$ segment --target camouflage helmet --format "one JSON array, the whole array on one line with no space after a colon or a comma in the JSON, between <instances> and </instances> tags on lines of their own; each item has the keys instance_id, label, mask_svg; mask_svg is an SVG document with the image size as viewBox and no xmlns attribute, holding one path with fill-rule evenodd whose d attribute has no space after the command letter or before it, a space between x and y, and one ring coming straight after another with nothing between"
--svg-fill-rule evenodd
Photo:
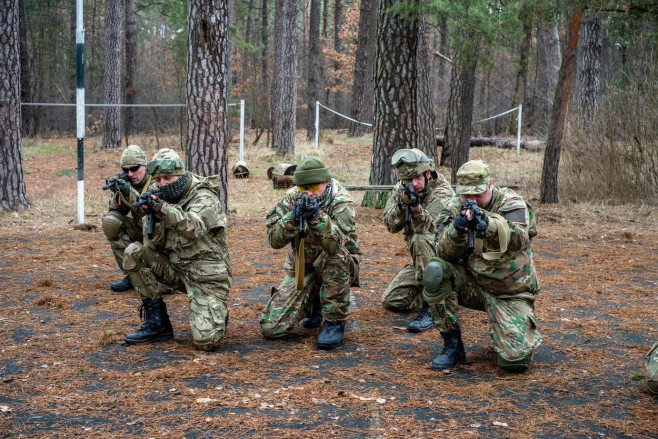
<instances>
[{"instance_id":1,"label":"camouflage helmet","mask_svg":"<svg viewBox=\"0 0 658 439\"><path fill-rule=\"evenodd\" d=\"M488 164L481 160L471 160L462 165L458 170L456 175L457 179L456 193L459 195L478 195L487 191L491 182L490 169Z\"/></svg>"},{"instance_id":2,"label":"camouflage helmet","mask_svg":"<svg viewBox=\"0 0 658 439\"><path fill-rule=\"evenodd\" d=\"M132 144L127 147L123 152L120 159L120 166L122 167L126 165L147 165L147 159L146 155L141 148L137 145Z\"/></svg>"},{"instance_id":3,"label":"camouflage helmet","mask_svg":"<svg viewBox=\"0 0 658 439\"><path fill-rule=\"evenodd\" d=\"M168 148L164 148L157 151L154 155L152 159L148 164L146 170L153 177L160 177L166 175L185 175L185 166L178 153Z\"/></svg>"},{"instance_id":4,"label":"camouflage helmet","mask_svg":"<svg viewBox=\"0 0 658 439\"><path fill-rule=\"evenodd\" d=\"M398 180L409 180L428 171L432 172L432 177L437 178L433 162L424 152L416 148L411 149L401 149L395 152L390 163L395 167Z\"/></svg>"}]
</instances>

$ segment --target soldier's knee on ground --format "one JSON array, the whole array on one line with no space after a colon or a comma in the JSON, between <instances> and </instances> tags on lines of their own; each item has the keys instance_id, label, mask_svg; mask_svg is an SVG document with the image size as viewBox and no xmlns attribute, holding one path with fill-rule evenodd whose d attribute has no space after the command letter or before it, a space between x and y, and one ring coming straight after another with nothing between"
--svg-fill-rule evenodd
<instances>
[{"instance_id":1,"label":"soldier's knee on ground","mask_svg":"<svg viewBox=\"0 0 658 439\"><path fill-rule=\"evenodd\" d=\"M124 216L117 211L111 210L105 215L103 217L101 221L103 231L107 239L110 240L116 238L120 230L124 220Z\"/></svg>"},{"instance_id":2,"label":"soldier's knee on ground","mask_svg":"<svg viewBox=\"0 0 658 439\"><path fill-rule=\"evenodd\" d=\"M497 354L497 365L502 369L506 371L515 372L522 372L527 370L531 362L532 358L532 354L527 355L522 357L509 359L500 354Z\"/></svg>"},{"instance_id":3,"label":"soldier's knee on ground","mask_svg":"<svg viewBox=\"0 0 658 439\"><path fill-rule=\"evenodd\" d=\"M435 304L447 298L452 293L452 285L450 281L451 277L451 270L444 261L437 259L433 259L425 268L423 276L424 281L423 298L430 305Z\"/></svg>"},{"instance_id":4,"label":"soldier's knee on ground","mask_svg":"<svg viewBox=\"0 0 658 439\"><path fill-rule=\"evenodd\" d=\"M142 245L136 242L133 242L127 246L124 252L123 267L126 270L131 271L135 269L138 265L140 261L140 257L143 249Z\"/></svg>"}]
</instances>

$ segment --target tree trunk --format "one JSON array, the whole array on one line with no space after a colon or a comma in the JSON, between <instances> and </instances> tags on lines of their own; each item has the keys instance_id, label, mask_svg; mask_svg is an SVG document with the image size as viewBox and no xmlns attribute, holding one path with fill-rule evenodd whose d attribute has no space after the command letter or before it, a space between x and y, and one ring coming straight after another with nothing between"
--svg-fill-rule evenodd
<instances>
[{"instance_id":1,"label":"tree trunk","mask_svg":"<svg viewBox=\"0 0 658 439\"><path fill-rule=\"evenodd\" d=\"M468 161L469 157L472 120L474 100L475 81L476 77L477 58L473 57L472 59L462 60L460 69L460 85L458 109L457 115L458 137L457 147L451 157L452 179L452 183L456 183L456 173L460 166Z\"/></svg>"},{"instance_id":2,"label":"tree trunk","mask_svg":"<svg viewBox=\"0 0 658 439\"><path fill-rule=\"evenodd\" d=\"M260 85L260 95L258 98L258 107L256 111L257 127L263 129L267 129L267 140L266 144L269 145L271 124L270 122L271 106L271 97L269 83L269 74L268 76L269 66L268 62L269 54L269 39L268 0L261 0L261 7L260 40L263 47L260 57L261 76Z\"/></svg>"},{"instance_id":3,"label":"tree trunk","mask_svg":"<svg viewBox=\"0 0 658 439\"><path fill-rule=\"evenodd\" d=\"M459 63L453 63L451 68L450 87L446 115L446 120L444 130L445 145L442 147L440 163L441 166L448 167L452 166L452 156L457 147L459 130L457 117L459 101L460 81L461 76Z\"/></svg>"},{"instance_id":4,"label":"tree trunk","mask_svg":"<svg viewBox=\"0 0 658 439\"><path fill-rule=\"evenodd\" d=\"M391 157L397 149L417 147L418 136L417 117L417 83L416 60L418 32L418 20L413 18L404 18L389 12L389 8L402 0L382 0L378 25L374 80L375 102L373 151L369 183L373 185L393 184L396 180L395 170L391 167ZM388 192L368 192L363 199L363 206L385 207L388 196Z\"/></svg>"},{"instance_id":5,"label":"tree trunk","mask_svg":"<svg viewBox=\"0 0 658 439\"><path fill-rule=\"evenodd\" d=\"M307 140L313 140L316 134L315 123L316 101L319 101L321 88L320 79L320 65L322 62L322 50L320 38L320 28L321 10L322 0L311 0L310 8L309 35L308 69L307 86Z\"/></svg>"},{"instance_id":6,"label":"tree trunk","mask_svg":"<svg viewBox=\"0 0 658 439\"><path fill-rule=\"evenodd\" d=\"M360 6L359 25L357 47L355 57L355 67L351 109L350 113L352 118L361 122L372 123L373 108L372 79L373 56L374 52L379 0L362 0ZM350 122L348 134L349 137L358 137L370 130L367 126L361 123Z\"/></svg>"},{"instance_id":7,"label":"tree trunk","mask_svg":"<svg viewBox=\"0 0 658 439\"><path fill-rule=\"evenodd\" d=\"M19 49L20 31L20 23L19 2L12 0L0 0L0 75L3 79L0 83L0 210L21 210L29 207L24 180L22 158L21 130L20 79L20 53Z\"/></svg>"},{"instance_id":8,"label":"tree trunk","mask_svg":"<svg viewBox=\"0 0 658 439\"><path fill-rule=\"evenodd\" d=\"M591 126L598 110L598 102L601 86L600 75L601 77L601 50L602 46L601 23L600 11L592 10L588 10L583 16L582 31L578 51L579 57L578 66L578 85L576 89L578 92L578 102L579 118L585 132L589 132Z\"/></svg>"},{"instance_id":9,"label":"tree trunk","mask_svg":"<svg viewBox=\"0 0 658 439\"><path fill-rule=\"evenodd\" d=\"M221 183L218 195L224 211L228 214L228 150L229 140L227 123L228 77L229 12L227 2L208 2L201 0L189 0L188 5L188 50L187 71L188 140L186 148L187 169L202 176L220 175Z\"/></svg>"},{"instance_id":10,"label":"tree trunk","mask_svg":"<svg viewBox=\"0 0 658 439\"><path fill-rule=\"evenodd\" d=\"M27 30L25 20L25 8L23 0L19 0L19 34L20 44L19 42L20 58L20 79L21 101L27 103L31 102L30 67L30 60L28 52L27 39ZM34 122L32 116L32 107L26 105L21 107L22 130L25 137L31 138L35 136L35 131Z\"/></svg>"},{"instance_id":11,"label":"tree trunk","mask_svg":"<svg viewBox=\"0 0 658 439\"><path fill-rule=\"evenodd\" d=\"M540 190L540 203L558 203L558 173L563 134L573 74L576 62L578 37L583 10L583 6L571 5L569 11L568 30L565 54L561 66L551 115L551 119L544 156Z\"/></svg>"},{"instance_id":12,"label":"tree trunk","mask_svg":"<svg viewBox=\"0 0 658 439\"><path fill-rule=\"evenodd\" d=\"M334 0L333 41L334 39L333 46L335 52L339 57L343 50L342 43L340 36L343 24L342 15L342 11L343 7L342 0ZM341 66L339 62L335 61L333 66L334 72L333 89L334 87L333 100L333 107L338 113L343 113L343 95L339 73ZM343 125L344 119L336 114L332 113L333 122L332 126L339 128Z\"/></svg>"},{"instance_id":13,"label":"tree trunk","mask_svg":"<svg viewBox=\"0 0 658 439\"><path fill-rule=\"evenodd\" d=\"M276 149L277 154L284 156L294 156L294 138L296 126L297 80L297 34L298 2L294 0L276 0L275 27L275 35L274 78L272 92L272 109L273 145Z\"/></svg>"},{"instance_id":14,"label":"tree trunk","mask_svg":"<svg viewBox=\"0 0 658 439\"><path fill-rule=\"evenodd\" d=\"M104 104L120 104L122 51L122 0L106 0L105 16L106 24L105 31L106 35L105 48L105 65ZM121 144L121 112L118 106L104 107L102 144L101 149L119 148Z\"/></svg>"},{"instance_id":15,"label":"tree trunk","mask_svg":"<svg viewBox=\"0 0 658 439\"><path fill-rule=\"evenodd\" d=\"M529 57L532 40L532 27L526 14L522 14L521 18L523 21L523 32L524 36L519 49L519 68L516 79L513 107L518 107L520 104L525 105L526 100ZM509 118L509 131L514 132L516 125L514 119Z\"/></svg>"},{"instance_id":16,"label":"tree trunk","mask_svg":"<svg viewBox=\"0 0 658 439\"><path fill-rule=\"evenodd\" d=\"M135 104L136 98L138 92L136 80L137 64L137 26L136 19L137 15L136 4L136 0L125 0L125 20L126 24L125 39L126 66L125 89L125 100L126 104ZM135 109L132 107L125 107L125 116L124 131L126 145L130 144L130 137L134 131L134 121Z\"/></svg>"},{"instance_id":17,"label":"tree trunk","mask_svg":"<svg viewBox=\"0 0 658 439\"><path fill-rule=\"evenodd\" d=\"M551 109L553 104L553 99L559 75L559 67L561 63L561 58L559 34L557 25L541 21L537 30L537 57L536 90L533 102L533 107L531 111L532 117L532 123L538 136L545 136L548 130Z\"/></svg>"},{"instance_id":18,"label":"tree trunk","mask_svg":"<svg viewBox=\"0 0 658 439\"><path fill-rule=\"evenodd\" d=\"M416 58L417 88L417 129L418 139L416 143L418 148L435 161L437 157L437 152L434 128L433 96L430 84L430 65L428 51L427 39L425 34L427 27L424 18L420 18L418 25L418 41Z\"/></svg>"}]
</instances>

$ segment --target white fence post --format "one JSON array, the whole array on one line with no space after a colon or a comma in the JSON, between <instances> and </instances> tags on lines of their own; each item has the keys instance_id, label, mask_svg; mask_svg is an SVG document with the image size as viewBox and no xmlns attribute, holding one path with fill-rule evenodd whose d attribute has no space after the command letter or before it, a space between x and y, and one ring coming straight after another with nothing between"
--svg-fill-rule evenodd
<instances>
[{"instance_id":1,"label":"white fence post","mask_svg":"<svg viewBox=\"0 0 658 439\"><path fill-rule=\"evenodd\" d=\"M520 154L520 146L522 118L522 104L520 104L518 108L517 127L517 154L521 155Z\"/></svg>"},{"instance_id":2,"label":"white fence post","mask_svg":"<svg viewBox=\"0 0 658 439\"><path fill-rule=\"evenodd\" d=\"M240 143L239 160L243 162L244 156L244 109L245 103L244 105L244 100L240 100Z\"/></svg>"}]
</instances>

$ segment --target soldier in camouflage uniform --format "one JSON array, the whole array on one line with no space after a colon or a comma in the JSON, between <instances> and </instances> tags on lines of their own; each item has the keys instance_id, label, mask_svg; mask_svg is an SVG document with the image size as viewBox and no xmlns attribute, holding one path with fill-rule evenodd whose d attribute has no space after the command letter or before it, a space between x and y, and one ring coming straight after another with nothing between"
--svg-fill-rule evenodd
<instances>
[{"instance_id":1,"label":"soldier in camouflage uniform","mask_svg":"<svg viewBox=\"0 0 658 439\"><path fill-rule=\"evenodd\" d=\"M148 189L151 183L151 176L146 173L147 157L138 145L129 145L123 152L120 159L120 166L126 175L126 179L116 179L116 184L110 186L112 193L109 203L109 210L102 219L102 229L108 240L117 263L126 276L123 280L111 283L110 287L112 291L121 292L128 291L134 287L130 276L123 268L123 256L125 248L133 241L142 241L141 215L132 211L130 202L131 196L133 200Z\"/></svg>"},{"instance_id":2,"label":"soldier in camouflage uniform","mask_svg":"<svg viewBox=\"0 0 658 439\"><path fill-rule=\"evenodd\" d=\"M414 310L420 308L418 315L408 326L407 331L414 333L425 332L433 327L429 305L422 298L424 268L436 254L434 243L439 216L446 204L455 194L447 180L435 170L433 162L419 149L401 149L394 154L392 161L398 180L384 210L384 222L389 232L396 233L403 231L405 242L408 248L412 261L403 267L391 281L382 298L383 308L397 312Z\"/></svg>"},{"instance_id":3,"label":"soldier in camouflage uniform","mask_svg":"<svg viewBox=\"0 0 658 439\"><path fill-rule=\"evenodd\" d=\"M656 342L645 356L645 364L647 371L647 384L648 388L651 393L658 394L658 342Z\"/></svg>"},{"instance_id":4,"label":"soldier in camouflage uniform","mask_svg":"<svg viewBox=\"0 0 658 439\"><path fill-rule=\"evenodd\" d=\"M443 352L432 361L432 369L446 371L465 360L465 352L461 336L458 305L486 312L498 366L507 371L523 371L528 368L535 350L541 342L533 312L536 295L540 291L530 246L531 239L536 233L536 221L531 206L510 189L494 186L488 164L479 160L472 160L460 167L457 173L457 195L449 203L437 241L438 257L428 264L424 273L425 285L423 296L431 306L434 325L441 333L444 343ZM461 209L467 199L474 200L477 204L475 219L472 211ZM469 249L469 233L475 233L474 248Z\"/></svg>"},{"instance_id":5,"label":"soldier in camouflage uniform","mask_svg":"<svg viewBox=\"0 0 658 439\"><path fill-rule=\"evenodd\" d=\"M143 207L147 215L143 217L144 241L131 243L124 252L123 267L133 275L142 298L140 317L145 311L145 321L137 331L126 336L126 343L131 344L173 339L173 331L162 295L162 285L186 292L189 302L189 318L194 346L205 351L211 351L217 348L225 334L228 317L227 305L232 278L226 235L227 221L217 195L220 183L220 176L202 177L185 171L183 163L176 152L166 148L158 151L146 167L159 191L157 195L150 195ZM151 215L155 222L151 238L147 232Z\"/></svg>"},{"instance_id":6,"label":"soldier in camouflage uniform","mask_svg":"<svg viewBox=\"0 0 658 439\"><path fill-rule=\"evenodd\" d=\"M279 249L289 245L288 254L284 267L286 273L278 289L273 289L272 295L263 312L260 323L263 336L269 339L281 338L294 328L297 322L303 319L302 324L307 329L323 326L317 340L317 347L321 349L333 349L342 343L346 320L349 316L350 286L358 286L358 280L361 252L355 229L355 204L350 195L331 174L322 161L316 157L306 157L297 165L293 178L297 186L288 190L283 198L268 215L266 221L269 243L272 248ZM306 231L300 233L301 225Z\"/></svg>"}]
</instances>

